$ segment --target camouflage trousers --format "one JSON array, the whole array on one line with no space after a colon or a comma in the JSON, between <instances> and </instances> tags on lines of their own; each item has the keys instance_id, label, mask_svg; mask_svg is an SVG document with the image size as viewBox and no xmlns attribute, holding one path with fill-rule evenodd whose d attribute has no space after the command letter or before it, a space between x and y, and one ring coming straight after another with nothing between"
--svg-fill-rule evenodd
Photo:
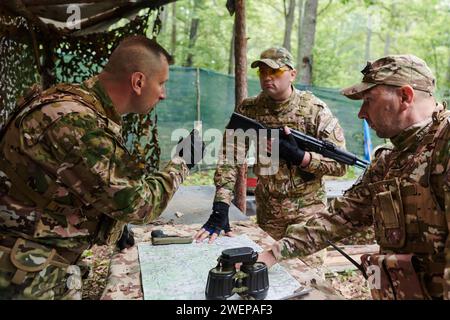
<instances>
[{"instance_id":1,"label":"camouflage trousers","mask_svg":"<svg viewBox=\"0 0 450 320\"><path fill-rule=\"evenodd\" d=\"M306 207L302 198L298 197L294 198L284 197L273 197L262 187L257 186L255 191L257 224L272 237L276 240L283 238L288 227L294 224L299 224L305 222L319 212L326 211L326 205L322 203L315 203ZM326 256L326 250L324 249L313 254L307 257L301 258L308 266L317 267L323 264Z\"/></svg>"},{"instance_id":2,"label":"camouflage trousers","mask_svg":"<svg viewBox=\"0 0 450 320\"><path fill-rule=\"evenodd\" d=\"M45 300L54 300L58 299L71 300L81 300L82 294L82 276L79 266L66 264L63 258L56 254L54 250L33 242L18 238L13 246L8 247L0 243L0 300L32 300L36 299Z\"/></svg>"}]
</instances>

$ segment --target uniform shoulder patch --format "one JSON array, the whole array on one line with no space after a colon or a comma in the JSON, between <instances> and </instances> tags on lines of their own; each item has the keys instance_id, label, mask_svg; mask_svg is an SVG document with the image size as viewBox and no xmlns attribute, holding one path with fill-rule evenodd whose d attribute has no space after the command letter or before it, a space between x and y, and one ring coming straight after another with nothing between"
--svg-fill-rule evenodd
<instances>
[{"instance_id":1,"label":"uniform shoulder patch","mask_svg":"<svg viewBox=\"0 0 450 320\"><path fill-rule=\"evenodd\" d=\"M328 107L326 103L322 100L319 98L315 96L313 96L313 100L314 104L322 108L324 108L328 109Z\"/></svg>"},{"instance_id":2,"label":"uniform shoulder patch","mask_svg":"<svg viewBox=\"0 0 450 320\"><path fill-rule=\"evenodd\" d=\"M301 98L305 101L322 107L326 107L326 103L320 99L310 91L306 91L308 90L304 91L299 91L300 95Z\"/></svg>"}]
</instances>

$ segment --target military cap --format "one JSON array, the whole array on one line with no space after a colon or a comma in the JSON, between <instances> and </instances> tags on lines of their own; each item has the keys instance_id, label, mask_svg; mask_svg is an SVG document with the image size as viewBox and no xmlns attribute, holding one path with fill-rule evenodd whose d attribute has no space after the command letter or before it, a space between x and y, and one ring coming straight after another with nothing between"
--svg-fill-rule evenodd
<instances>
[{"instance_id":1,"label":"military cap","mask_svg":"<svg viewBox=\"0 0 450 320\"><path fill-rule=\"evenodd\" d=\"M362 99L362 93L380 84L386 85L399 86L409 85L416 90L427 92L432 95L435 89L435 78L425 61L413 55L389 55L372 62L368 62L365 68L361 71L364 76L361 83L352 86L341 91L342 94L351 99L356 100Z\"/></svg>"},{"instance_id":2,"label":"military cap","mask_svg":"<svg viewBox=\"0 0 450 320\"><path fill-rule=\"evenodd\" d=\"M254 68L258 67L262 63L263 63L274 69L280 68L286 65L293 69L294 69L294 60L291 54L288 50L283 47L274 47L266 50L261 53L259 60L252 62L251 67Z\"/></svg>"}]
</instances>

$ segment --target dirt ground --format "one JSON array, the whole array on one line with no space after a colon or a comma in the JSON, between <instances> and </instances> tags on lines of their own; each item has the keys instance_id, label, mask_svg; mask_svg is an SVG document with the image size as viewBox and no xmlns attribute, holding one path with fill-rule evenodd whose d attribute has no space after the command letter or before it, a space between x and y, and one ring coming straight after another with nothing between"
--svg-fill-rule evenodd
<instances>
[{"instance_id":1,"label":"dirt ground","mask_svg":"<svg viewBox=\"0 0 450 320\"><path fill-rule=\"evenodd\" d=\"M332 286L338 290L346 299L359 300L367 300L371 299L371 295L365 280L361 273L358 271L351 271L337 274L333 275L335 276L326 279L331 282ZM370 228L365 231L367 232L356 233L350 237L343 240L338 243L344 245L367 245L376 243L375 239L374 228Z\"/></svg>"},{"instance_id":2,"label":"dirt ground","mask_svg":"<svg viewBox=\"0 0 450 320\"><path fill-rule=\"evenodd\" d=\"M84 280L83 299L88 300L98 300L100 297L105 287L107 278L110 258L113 253L113 248L106 246L95 246L85 253L84 261L92 267L88 277ZM331 273L326 275L326 279L345 299L360 300L365 300L370 299L370 293L362 276L358 271L347 271L340 273ZM358 233L338 243L344 245L351 244L355 245L370 244L374 244L374 238L373 229L369 229L366 233Z\"/></svg>"},{"instance_id":3,"label":"dirt ground","mask_svg":"<svg viewBox=\"0 0 450 320\"><path fill-rule=\"evenodd\" d=\"M109 269L109 265L110 259L113 253L113 248L108 246L94 246L91 250L87 250L85 253L86 257L82 260L89 265L91 269L87 278L83 282L83 300L96 300L100 299L102 293L106 285L107 278Z\"/></svg>"}]
</instances>

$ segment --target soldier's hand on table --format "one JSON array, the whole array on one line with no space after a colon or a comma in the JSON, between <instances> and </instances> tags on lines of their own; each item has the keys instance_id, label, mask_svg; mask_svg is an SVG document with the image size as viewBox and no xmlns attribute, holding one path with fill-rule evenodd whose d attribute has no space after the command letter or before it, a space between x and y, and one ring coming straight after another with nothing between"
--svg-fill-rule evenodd
<instances>
[{"instance_id":1,"label":"soldier's hand on table","mask_svg":"<svg viewBox=\"0 0 450 320\"><path fill-rule=\"evenodd\" d=\"M188 136L183 139L180 139L176 148L176 154L185 160L188 168L191 169L199 162L201 161L204 155L205 144L199 134L198 130L193 129Z\"/></svg>"},{"instance_id":2,"label":"soldier's hand on table","mask_svg":"<svg viewBox=\"0 0 450 320\"><path fill-rule=\"evenodd\" d=\"M271 250L267 250L263 252L259 254L258 253L258 257L257 261L262 262L264 262L267 266L269 268L275 264L277 263L277 261Z\"/></svg>"},{"instance_id":3,"label":"soldier's hand on table","mask_svg":"<svg viewBox=\"0 0 450 320\"><path fill-rule=\"evenodd\" d=\"M279 153L280 157L290 164L293 165L305 167L309 164L311 157L310 152L306 152L298 146L288 127L285 126L280 136L279 145Z\"/></svg>"},{"instance_id":4,"label":"soldier's hand on table","mask_svg":"<svg viewBox=\"0 0 450 320\"><path fill-rule=\"evenodd\" d=\"M209 237L209 243L213 243L223 230L226 236L233 236L229 223L228 210L229 212L229 205L223 202L214 202L213 207L213 211L208 220L196 234L195 233L194 240L197 242L201 242L205 239Z\"/></svg>"}]
</instances>

